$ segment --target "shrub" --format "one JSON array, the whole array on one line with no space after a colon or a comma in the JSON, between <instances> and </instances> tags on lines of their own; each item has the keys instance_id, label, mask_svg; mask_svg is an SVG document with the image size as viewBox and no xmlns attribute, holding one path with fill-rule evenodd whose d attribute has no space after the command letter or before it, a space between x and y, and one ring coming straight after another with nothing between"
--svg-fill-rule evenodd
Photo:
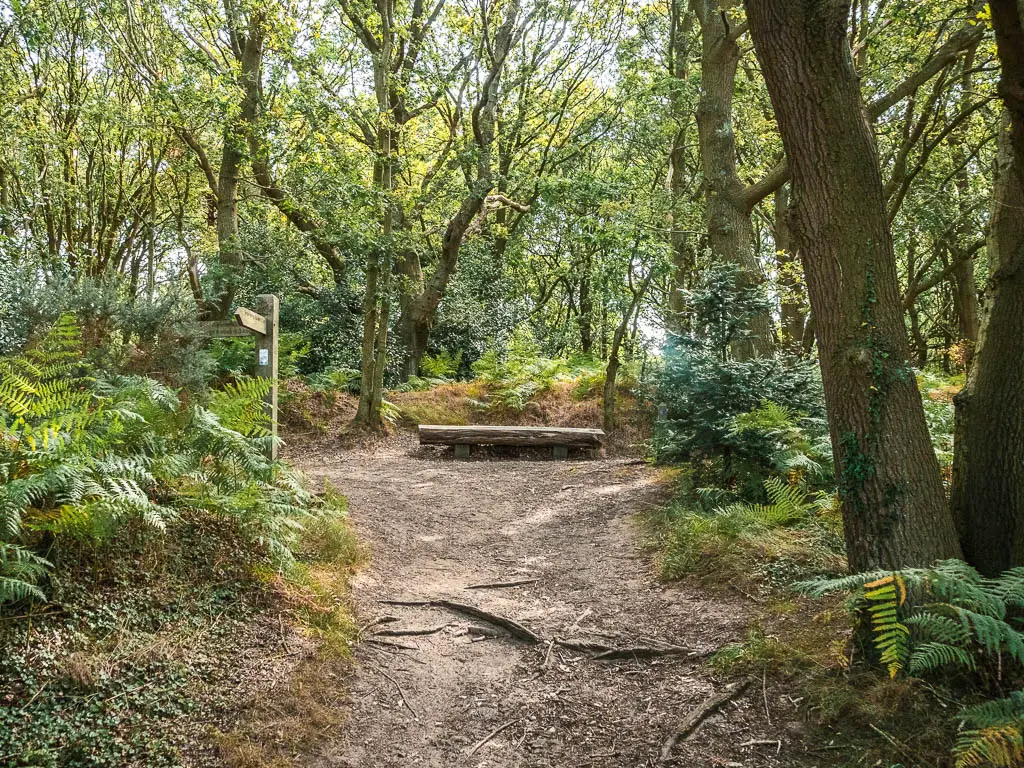
<instances>
[{"instance_id":1,"label":"shrub","mask_svg":"<svg viewBox=\"0 0 1024 768\"><path fill-rule=\"evenodd\" d=\"M424 355L420 362L420 369L424 377L430 379L452 379L456 378L462 365L463 353L461 349L454 355L447 351L443 351L434 356Z\"/></svg>"},{"instance_id":2,"label":"shrub","mask_svg":"<svg viewBox=\"0 0 1024 768\"><path fill-rule=\"evenodd\" d=\"M704 350L678 349L667 352L664 366L658 377L656 398L666 405L666 416L657 426L653 446L658 460L663 462L721 460L722 482L735 479L738 469L734 462L750 459L755 465L752 469L769 467L774 463L772 454L779 435L767 435L766 431L783 426L790 430L790 448L796 448L791 429L799 424L806 432L799 440L810 448L812 444L820 457L825 458L821 437L825 434L823 398L816 366L812 362L793 359L762 358L743 361L724 361ZM759 411L760 423L755 417L739 418ZM777 418L774 424L768 422L769 415Z\"/></svg>"},{"instance_id":3,"label":"shrub","mask_svg":"<svg viewBox=\"0 0 1024 768\"><path fill-rule=\"evenodd\" d=\"M478 379L488 387L492 403L516 411L521 411L537 396L548 390L557 382L574 380L583 377L591 377L602 370L601 363L590 358L556 359L543 357L532 337L523 332L517 332L506 351L489 350L473 364L472 368Z\"/></svg>"},{"instance_id":4,"label":"shrub","mask_svg":"<svg viewBox=\"0 0 1024 768\"><path fill-rule=\"evenodd\" d=\"M766 307L762 287L744 285L735 266L709 266L699 284L688 296L696 314L691 332L673 339L664 355L664 364L656 378L656 399L666 407L665 417L657 426L653 447L659 461L718 461L719 482L730 483L745 469L736 463L751 461L752 483L756 490L770 466L777 463L780 450L792 452L799 443L806 443L805 457L813 445L822 460L827 459L819 439L824 431L824 399L816 363L812 361L786 357L733 359L734 345L750 338L749 321ZM799 426L807 435L797 435L793 429Z\"/></svg>"}]
</instances>

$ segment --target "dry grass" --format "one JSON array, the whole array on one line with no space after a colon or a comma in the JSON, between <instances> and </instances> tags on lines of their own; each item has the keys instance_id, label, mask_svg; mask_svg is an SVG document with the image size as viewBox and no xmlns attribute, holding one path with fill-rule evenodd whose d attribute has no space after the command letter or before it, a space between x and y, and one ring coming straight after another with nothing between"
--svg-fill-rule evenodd
<instances>
[{"instance_id":1,"label":"dry grass","mask_svg":"<svg viewBox=\"0 0 1024 768\"><path fill-rule=\"evenodd\" d=\"M286 688L276 689L269 695L263 696L241 723L229 732L216 734L215 740L220 758L228 768L287 768L307 764L296 756L311 753L318 743L342 726L346 691L345 677L348 673L347 663L334 657L317 656L300 662L292 675Z\"/></svg>"}]
</instances>

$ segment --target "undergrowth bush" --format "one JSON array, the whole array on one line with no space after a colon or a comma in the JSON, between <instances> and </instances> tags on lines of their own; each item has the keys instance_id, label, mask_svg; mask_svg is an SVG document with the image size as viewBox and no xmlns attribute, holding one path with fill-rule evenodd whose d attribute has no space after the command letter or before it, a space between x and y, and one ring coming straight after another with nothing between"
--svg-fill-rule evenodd
<instances>
[{"instance_id":1,"label":"undergrowth bush","mask_svg":"<svg viewBox=\"0 0 1024 768\"><path fill-rule=\"evenodd\" d=\"M677 579L688 573L708 574L727 581L734 579L746 581L755 576L782 587L797 577L841 568L841 525L833 496L822 493L813 494L773 476L764 482L765 503L737 501L716 505L714 492L697 493L679 497L666 513L662 576L669 579Z\"/></svg>"},{"instance_id":2,"label":"undergrowth bush","mask_svg":"<svg viewBox=\"0 0 1024 768\"><path fill-rule=\"evenodd\" d=\"M303 520L330 512L325 502L308 493L291 470L264 457L269 437L261 404L267 382L243 378L201 403L193 398L183 401L176 392L149 378L102 373L83 363L81 334L73 317L64 314L44 338L22 354L0 359L0 604L42 595L45 569L104 551L122 532L140 526L160 533L186 515L203 514L230 521L252 543L254 560L287 563Z\"/></svg>"},{"instance_id":3,"label":"undergrowth bush","mask_svg":"<svg viewBox=\"0 0 1024 768\"><path fill-rule=\"evenodd\" d=\"M955 419L955 409L953 399L964 384L964 375L949 376L939 371L928 370L918 375L918 385L922 393L925 415L934 449L947 484L951 478Z\"/></svg>"}]
</instances>

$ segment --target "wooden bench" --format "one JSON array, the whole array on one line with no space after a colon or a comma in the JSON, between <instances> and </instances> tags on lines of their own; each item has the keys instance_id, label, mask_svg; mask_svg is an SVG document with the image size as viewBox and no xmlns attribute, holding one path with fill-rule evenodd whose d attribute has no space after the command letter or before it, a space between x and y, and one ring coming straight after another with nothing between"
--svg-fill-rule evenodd
<instances>
[{"instance_id":1,"label":"wooden bench","mask_svg":"<svg viewBox=\"0 0 1024 768\"><path fill-rule=\"evenodd\" d=\"M569 448L584 448L594 457L599 456L602 452L605 433L599 429L552 427L459 426L419 425L419 441L421 445L451 445L455 447L456 458L467 458L470 454L471 446L499 446L552 447L554 458L567 458Z\"/></svg>"}]
</instances>

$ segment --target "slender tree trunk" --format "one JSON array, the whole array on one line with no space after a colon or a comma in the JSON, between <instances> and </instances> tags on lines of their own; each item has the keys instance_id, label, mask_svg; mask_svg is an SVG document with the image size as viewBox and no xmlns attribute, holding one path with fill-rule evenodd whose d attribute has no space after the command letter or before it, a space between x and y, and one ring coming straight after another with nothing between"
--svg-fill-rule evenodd
<instances>
[{"instance_id":1,"label":"slender tree trunk","mask_svg":"<svg viewBox=\"0 0 1024 768\"><path fill-rule=\"evenodd\" d=\"M621 365L619 355L627 332L631 322L638 314L642 301L652 282L654 274L653 268L639 287L634 291L630 305L623 315L614 333L607 361L605 374L603 408L603 428L606 433L612 433L616 427L616 397L617 375Z\"/></svg>"},{"instance_id":2,"label":"slender tree trunk","mask_svg":"<svg viewBox=\"0 0 1024 768\"><path fill-rule=\"evenodd\" d=\"M245 261L239 238L238 195L241 169L246 159L247 150L259 108L262 85L262 66L266 31L264 14L254 11L250 16L244 29L237 26L234 18L228 18L229 29L239 68L239 85L243 94L238 116L227 124L224 130L221 162L218 174L216 207L219 268L215 277L215 296L213 304L202 314L213 319L224 319L229 315L235 294L243 276Z\"/></svg>"},{"instance_id":3,"label":"slender tree trunk","mask_svg":"<svg viewBox=\"0 0 1024 768\"><path fill-rule=\"evenodd\" d=\"M958 342L965 346L964 366L969 371L980 329L980 305L973 259L961 259L961 249L965 247L965 241L974 235L969 216L970 176L964 143L967 136L967 127L963 124L949 139L954 164L962 169L956 175L955 184L962 221L951 249L951 258L957 261L953 273L954 290L953 295L957 316ZM972 90L972 69L976 50L972 48L965 54L960 84L961 91L966 94Z\"/></svg>"},{"instance_id":4,"label":"slender tree trunk","mask_svg":"<svg viewBox=\"0 0 1024 768\"><path fill-rule=\"evenodd\" d=\"M959 341L968 346L968 357L966 361L967 367L973 355L973 349L976 344L980 330L980 307L975 276L973 259L965 259L959 261L953 271L954 283L954 303L956 311Z\"/></svg>"},{"instance_id":5,"label":"slender tree trunk","mask_svg":"<svg viewBox=\"0 0 1024 768\"><path fill-rule=\"evenodd\" d=\"M579 283L579 316L578 321L579 325L581 350L584 355L590 355L593 350L593 318L594 306L591 291L591 257L589 251L583 262Z\"/></svg>"},{"instance_id":6,"label":"slender tree trunk","mask_svg":"<svg viewBox=\"0 0 1024 768\"><path fill-rule=\"evenodd\" d=\"M915 357L915 366L923 369L927 363L928 347L928 342L922 331L920 316L916 302L912 300L906 310L910 321L910 338ZM907 271L907 286L913 286L919 278L917 274L917 251L918 243L916 231L910 231L906 257Z\"/></svg>"},{"instance_id":7,"label":"slender tree trunk","mask_svg":"<svg viewBox=\"0 0 1024 768\"><path fill-rule=\"evenodd\" d=\"M779 273L779 281L783 296L780 303L781 317L781 336L783 346L792 353L800 353L805 330L806 319L803 283L801 279L802 269L797 256L793 251L792 235L788 219L790 195L788 186L784 185L775 193L775 222L774 231L777 269Z\"/></svg>"},{"instance_id":8,"label":"slender tree trunk","mask_svg":"<svg viewBox=\"0 0 1024 768\"><path fill-rule=\"evenodd\" d=\"M902 304L877 152L872 132L865 116L847 35L849 0L747 0L748 19L792 172L792 234L804 266L815 324L833 447L839 478L848 559L852 570L924 564L960 554L955 528L944 496L939 469L926 426L921 398L910 366Z\"/></svg>"},{"instance_id":9,"label":"slender tree trunk","mask_svg":"<svg viewBox=\"0 0 1024 768\"><path fill-rule=\"evenodd\" d=\"M673 119L676 124L669 153L669 190L671 197L671 207L667 218L670 234L673 268L669 278L668 307L666 322L669 333L683 334L689 326L685 291L691 287L696 271L696 257L688 235L684 229L685 221L682 215L683 206L687 202L688 178L686 163L686 145L689 135L691 108L686 97L686 81L689 76L690 36L694 21L694 14L687 6L687 0L669 0L670 24L668 47L668 73L671 79L670 101Z\"/></svg>"}]
</instances>

